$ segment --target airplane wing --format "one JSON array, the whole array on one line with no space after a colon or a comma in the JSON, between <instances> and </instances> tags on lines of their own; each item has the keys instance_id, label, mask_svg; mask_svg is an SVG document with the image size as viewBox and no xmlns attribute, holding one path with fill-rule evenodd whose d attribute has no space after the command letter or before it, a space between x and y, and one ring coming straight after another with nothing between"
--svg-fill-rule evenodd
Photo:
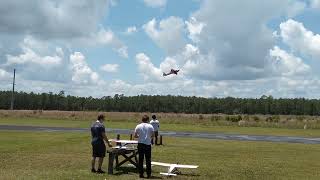
<instances>
[{"instance_id":1,"label":"airplane wing","mask_svg":"<svg viewBox=\"0 0 320 180\"><path fill-rule=\"evenodd\" d=\"M110 142L113 142L125 144L138 144L138 141L132 140L121 140L113 139L109 139Z\"/></svg>"},{"instance_id":2,"label":"airplane wing","mask_svg":"<svg viewBox=\"0 0 320 180\"><path fill-rule=\"evenodd\" d=\"M112 147L112 149L127 149L127 147L125 146L116 146Z\"/></svg>"},{"instance_id":3,"label":"airplane wing","mask_svg":"<svg viewBox=\"0 0 320 180\"><path fill-rule=\"evenodd\" d=\"M161 166L170 167L171 165L171 164L159 162L151 162L152 165L156 165Z\"/></svg>"},{"instance_id":4,"label":"airplane wing","mask_svg":"<svg viewBox=\"0 0 320 180\"><path fill-rule=\"evenodd\" d=\"M114 142L120 143L127 144L138 144L138 141L132 140L118 140Z\"/></svg>"},{"instance_id":5,"label":"airplane wing","mask_svg":"<svg viewBox=\"0 0 320 180\"><path fill-rule=\"evenodd\" d=\"M170 176L178 176L176 174L170 173L164 173L160 172L161 175Z\"/></svg>"},{"instance_id":6,"label":"airplane wing","mask_svg":"<svg viewBox=\"0 0 320 180\"><path fill-rule=\"evenodd\" d=\"M191 168L194 169L199 167L195 165L185 165L175 164L174 167L177 168Z\"/></svg>"}]
</instances>

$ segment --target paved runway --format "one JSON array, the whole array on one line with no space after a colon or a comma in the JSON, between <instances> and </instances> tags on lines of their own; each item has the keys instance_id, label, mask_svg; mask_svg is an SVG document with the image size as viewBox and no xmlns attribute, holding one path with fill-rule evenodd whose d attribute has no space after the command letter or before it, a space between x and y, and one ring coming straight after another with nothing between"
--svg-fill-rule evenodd
<instances>
[{"instance_id":1,"label":"paved runway","mask_svg":"<svg viewBox=\"0 0 320 180\"><path fill-rule=\"evenodd\" d=\"M175 137L193 138L214 139L227 140L250 141L254 141L277 142L297 143L312 144L320 144L320 138L293 137L287 136L279 136L257 135L240 135L234 134L212 133L207 133L185 132L161 131L159 133L164 136ZM87 128L79 128L57 127L50 127L30 126L26 126L4 125L0 125L0 130L10 130L29 131L33 131L56 132L85 132L89 133L90 130ZM107 132L119 134L132 134L134 131L127 129L114 129L106 128Z\"/></svg>"}]
</instances>

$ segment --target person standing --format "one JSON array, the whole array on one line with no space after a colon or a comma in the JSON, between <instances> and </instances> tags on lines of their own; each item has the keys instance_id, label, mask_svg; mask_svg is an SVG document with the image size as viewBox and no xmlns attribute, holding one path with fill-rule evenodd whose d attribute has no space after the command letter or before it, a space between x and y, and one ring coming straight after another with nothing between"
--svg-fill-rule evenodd
<instances>
[{"instance_id":1,"label":"person standing","mask_svg":"<svg viewBox=\"0 0 320 180\"><path fill-rule=\"evenodd\" d=\"M158 145L158 133L160 126L160 124L156 117L156 115L152 115L152 121L151 119L150 124L153 126L154 130L154 138L152 138L151 143L152 144ZM155 143L154 141L155 138Z\"/></svg>"},{"instance_id":2,"label":"person standing","mask_svg":"<svg viewBox=\"0 0 320 180\"><path fill-rule=\"evenodd\" d=\"M103 161L104 158L106 154L106 147L104 141L108 144L109 147L112 147L105 132L105 127L103 124L105 117L103 114L99 114L96 121L92 124L91 129L91 133L92 139L91 143L92 147L92 165L91 172L96 173L105 173L101 168ZM96 158L98 158L98 170L95 169L95 166Z\"/></svg>"},{"instance_id":3,"label":"person standing","mask_svg":"<svg viewBox=\"0 0 320 180\"><path fill-rule=\"evenodd\" d=\"M137 137L138 139L138 151L139 157L138 166L140 178L144 178L144 170L143 168L144 156L146 160L146 168L147 178L150 178L151 176L151 139L153 138L154 134L154 130L151 124L149 124L149 117L146 115L145 114L142 118L142 123L136 126L134 135L136 139Z\"/></svg>"}]
</instances>

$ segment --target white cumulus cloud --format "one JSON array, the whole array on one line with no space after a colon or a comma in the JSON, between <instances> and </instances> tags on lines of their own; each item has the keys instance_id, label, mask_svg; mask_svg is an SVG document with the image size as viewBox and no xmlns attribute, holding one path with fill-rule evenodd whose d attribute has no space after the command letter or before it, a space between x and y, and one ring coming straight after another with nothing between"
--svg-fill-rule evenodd
<instances>
[{"instance_id":1,"label":"white cumulus cloud","mask_svg":"<svg viewBox=\"0 0 320 180\"><path fill-rule=\"evenodd\" d=\"M125 33L128 35L135 33L138 31L136 27L137 26L132 26L128 27Z\"/></svg>"},{"instance_id":2,"label":"white cumulus cloud","mask_svg":"<svg viewBox=\"0 0 320 180\"><path fill-rule=\"evenodd\" d=\"M305 7L305 3L295 2L288 0L280 1L276 0L262 1L264 2L247 0L239 1L219 1L203 0L201 2L200 9L190 15L189 21L185 21L185 26L179 23L181 19L175 17L171 17L160 21L159 23L154 19L145 24L144 28L146 32L157 45L168 52L168 57L175 59L178 64L182 69L185 75L191 78L202 80L216 81L227 80L254 80L268 77L279 73L270 74L270 69L272 65L269 52L274 46L276 42L274 30L268 27L268 23L274 18L280 16L293 16L302 11ZM181 36L184 35L186 29L188 31L188 35L194 44L187 44ZM186 57L189 53L192 57Z\"/></svg>"},{"instance_id":3,"label":"white cumulus cloud","mask_svg":"<svg viewBox=\"0 0 320 180\"><path fill-rule=\"evenodd\" d=\"M57 82L66 82L68 78L67 77L68 71L66 65L67 61L65 58L64 52L62 48L49 43L44 40L35 39L34 37L30 36L26 36L19 44L19 51L13 51L12 54L5 54L5 60L6 60L2 66L4 69L9 70L14 68L17 69L17 74L25 79L32 80L37 80Z\"/></svg>"},{"instance_id":4,"label":"white cumulus cloud","mask_svg":"<svg viewBox=\"0 0 320 180\"><path fill-rule=\"evenodd\" d=\"M183 48L186 41L184 37L185 31L185 25L182 19L178 17L171 16L169 18L162 20L158 23L156 19L153 19L144 25L143 24L143 28L147 34L159 47L163 49L169 54L173 54L177 52L179 50Z\"/></svg>"},{"instance_id":5,"label":"white cumulus cloud","mask_svg":"<svg viewBox=\"0 0 320 180\"><path fill-rule=\"evenodd\" d=\"M148 6L154 8L161 8L166 6L167 0L144 0L144 3Z\"/></svg>"},{"instance_id":6,"label":"white cumulus cloud","mask_svg":"<svg viewBox=\"0 0 320 180\"><path fill-rule=\"evenodd\" d=\"M0 69L0 80L3 81L9 80L11 77L11 76L8 72L3 69Z\"/></svg>"},{"instance_id":7,"label":"white cumulus cloud","mask_svg":"<svg viewBox=\"0 0 320 180\"><path fill-rule=\"evenodd\" d=\"M74 53L70 55L70 64L72 72L73 72L72 77L72 81L77 84L95 84L99 82L99 75L90 68L87 63L84 55L80 52L74 52Z\"/></svg>"},{"instance_id":8,"label":"white cumulus cloud","mask_svg":"<svg viewBox=\"0 0 320 180\"><path fill-rule=\"evenodd\" d=\"M0 26L1 32L4 32L12 34L23 34L28 33L34 36L50 39L59 38L68 39L85 36L90 33L96 31L97 26L108 10L109 4L109 0L89 1L59 1L29 1L12 0L8 1L0 1Z\"/></svg>"},{"instance_id":9,"label":"white cumulus cloud","mask_svg":"<svg viewBox=\"0 0 320 180\"><path fill-rule=\"evenodd\" d=\"M109 29L107 30L103 28L102 28L96 33L92 33L91 36L81 39L83 42L84 43L91 43L91 45L107 45L111 47L114 51L118 53L119 56L124 58L128 58L128 48L114 33L114 32Z\"/></svg>"},{"instance_id":10,"label":"white cumulus cloud","mask_svg":"<svg viewBox=\"0 0 320 180\"><path fill-rule=\"evenodd\" d=\"M199 35L200 35L202 31L206 24L201 22L199 22L195 19L197 18L191 17L189 21L185 21L185 22L187 26L187 28L189 32L189 36L188 36L193 42L197 42L199 41L198 36Z\"/></svg>"},{"instance_id":11,"label":"white cumulus cloud","mask_svg":"<svg viewBox=\"0 0 320 180\"><path fill-rule=\"evenodd\" d=\"M310 0L311 6L313 8L320 9L320 0Z\"/></svg>"},{"instance_id":12,"label":"white cumulus cloud","mask_svg":"<svg viewBox=\"0 0 320 180\"><path fill-rule=\"evenodd\" d=\"M137 62L139 72L142 74L145 80L151 80L155 79L157 80L161 80L162 74L161 70L160 69L155 67L153 63L151 61L149 57L143 53L138 53L140 54L136 54L136 64Z\"/></svg>"},{"instance_id":13,"label":"white cumulus cloud","mask_svg":"<svg viewBox=\"0 0 320 180\"><path fill-rule=\"evenodd\" d=\"M61 64L62 63L62 59L63 53L60 47L56 49L56 54L53 56L42 56L36 53L34 49L37 49L38 51L42 51L45 46L41 46L41 43L34 40L31 36L27 36L21 44L20 42L20 46L23 52L23 53L17 56L9 55L7 55L7 65L22 64L30 63L33 64L37 64L42 66L46 68L53 66L57 66Z\"/></svg>"},{"instance_id":14,"label":"white cumulus cloud","mask_svg":"<svg viewBox=\"0 0 320 180\"><path fill-rule=\"evenodd\" d=\"M274 58L273 61L273 68L276 69L276 72L280 72L282 76L304 75L310 72L310 66L304 63L302 59L293 55L294 54L290 54L276 46L274 48L270 50L270 56Z\"/></svg>"},{"instance_id":15,"label":"white cumulus cloud","mask_svg":"<svg viewBox=\"0 0 320 180\"><path fill-rule=\"evenodd\" d=\"M311 31L306 29L303 24L294 20L290 19L280 24L280 35L282 38L284 43L286 43L291 48L295 51L311 56L314 58L320 58L320 35L316 34Z\"/></svg>"},{"instance_id":16,"label":"white cumulus cloud","mask_svg":"<svg viewBox=\"0 0 320 180\"><path fill-rule=\"evenodd\" d=\"M174 59L169 57L167 58L161 63L159 68L154 65L151 60L146 54L142 53L137 53L135 59L136 57L136 62L138 66L139 73L143 76L144 80L150 82L166 82L174 80L177 80L182 78L182 72L179 72L180 76L169 76L163 77L163 72L167 72L171 70L171 68L178 69L178 67L177 63Z\"/></svg>"},{"instance_id":17,"label":"white cumulus cloud","mask_svg":"<svg viewBox=\"0 0 320 180\"><path fill-rule=\"evenodd\" d=\"M106 72L108 72L113 73L118 72L119 68L119 65L117 64L106 64L102 66L101 69L102 70Z\"/></svg>"}]
</instances>

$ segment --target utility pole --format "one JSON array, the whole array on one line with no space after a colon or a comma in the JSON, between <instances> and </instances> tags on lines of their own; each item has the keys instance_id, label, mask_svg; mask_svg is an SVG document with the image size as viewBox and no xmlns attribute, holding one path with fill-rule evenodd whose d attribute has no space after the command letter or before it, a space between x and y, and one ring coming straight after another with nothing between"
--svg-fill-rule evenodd
<instances>
[{"instance_id":1,"label":"utility pole","mask_svg":"<svg viewBox=\"0 0 320 180\"><path fill-rule=\"evenodd\" d=\"M11 104L11 105L10 109L13 110L14 108L14 98L15 84L15 75L16 69L14 69L13 83L12 86L13 84L12 89Z\"/></svg>"}]
</instances>

